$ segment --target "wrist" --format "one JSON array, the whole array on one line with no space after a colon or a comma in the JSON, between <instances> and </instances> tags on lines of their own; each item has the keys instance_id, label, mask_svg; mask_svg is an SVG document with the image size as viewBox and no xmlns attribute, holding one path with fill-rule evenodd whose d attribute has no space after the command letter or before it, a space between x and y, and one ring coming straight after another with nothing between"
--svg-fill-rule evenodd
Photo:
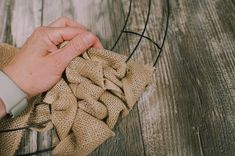
<instances>
[{"instance_id":1,"label":"wrist","mask_svg":"<svg viewBox=\"0 0 235 156\"><path fill-rule=\"evenodd\" d=\"M26 92L27 98L29 98L33 95L30 95L30 92L28 88L31 88L29 87L28 86L29 82L25 83L25 81L27 81L25 76L23 79L21 75L25 75L22 73L23 72L19 70L13 66L7 65L9 66L6 66L2 71L17 85L25 94Z\"/></svg>"}]
</instances>

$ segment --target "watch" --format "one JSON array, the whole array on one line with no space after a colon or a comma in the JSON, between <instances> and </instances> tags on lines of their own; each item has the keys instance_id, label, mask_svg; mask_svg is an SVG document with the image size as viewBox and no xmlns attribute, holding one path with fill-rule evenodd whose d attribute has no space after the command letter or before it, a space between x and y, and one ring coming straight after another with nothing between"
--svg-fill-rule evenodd
<instances>
[{"instance_id":1,"label":"watch","mask_svg":"<svg viewBox=\"0 0 235 156\"><path fill-rule=\"evenodd\" d=\"M22 90L20 88L17 84L2 71L0 71L0 97L3 102L5 105L6 112L12 116L13 118L17 116L23 112L27 106L28 104L27 98L27 94Z\"/></svg>"}]
</instances>

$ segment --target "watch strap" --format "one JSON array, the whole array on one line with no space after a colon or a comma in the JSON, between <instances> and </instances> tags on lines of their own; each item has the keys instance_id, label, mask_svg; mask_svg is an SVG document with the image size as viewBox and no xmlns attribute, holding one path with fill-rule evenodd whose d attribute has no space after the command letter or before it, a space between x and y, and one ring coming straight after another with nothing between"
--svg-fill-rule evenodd
<instances>
[{"instance_id":1,"label":"watch strap","mask_svg":"<svg viewBox=\"0 0 235 156\"><path fill-rule=\"evenodd\" d=\"M14 117L15 117L18 115L26 108L28 104L27 99L27 94L18 87L16 83L7 76L4 72L0 71L0 97L4 103L5 105L6 112Z\"/></svg>"}]
</instances>

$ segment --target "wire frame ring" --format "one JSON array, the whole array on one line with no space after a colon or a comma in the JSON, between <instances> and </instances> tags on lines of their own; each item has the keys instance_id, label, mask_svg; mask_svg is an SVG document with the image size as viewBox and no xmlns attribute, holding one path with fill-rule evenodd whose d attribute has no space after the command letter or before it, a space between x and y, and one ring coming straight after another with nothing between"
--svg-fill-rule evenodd
<instances>
[{"instance_id":1,"label":"wire frame ring","mask_svg":"<svg viewBox=\"0 0 235 156\"><path fill-rule=\"evenodd\" d=\"M149 41L155 45L159 51L158 52L157 58L155 60L153 64L155 67L163 51L163 49L166 38L168 31L169 23L170 11L170 7L169 0L166 0L167 6L167 12L166 27L165 27L163 39L161 44L158 43L149 37L144 35L146 31L150 16L152 0L148 0L148 9L147 16L143 30L141 33L139 33L127 30L126 29L129 18L131 14L132 6L132 0L130 0L129 3L129 7L127 15L123 26L116 40L113 45L110 49L112 52L117 45L123 34L123 33L135 35L140 37L134 48L130 53L126 61L127 62L131 59L134 54L139 46L143 38ZM23 130L31 130L31 128L36 128L42 126L47 123L52 121L50 120L46 120L48 121L43 121L39 123L36 123L28 125L27 126L13 129L10 129L0 130L0 134L3 133L8 133ZM55 147L56 146L52 146L52 147L34 152L25 154L18 154L18 156L25 156L43 153L52 151ZM39 102L34 105L35 107L42 104L50 105L44 102ZM68 81L64 72L61 78L65 78L64 79L67 83ZM45 97L46 93L45 91L43 94L42 92L42 99Z\"/></svg>"}]
</instances>

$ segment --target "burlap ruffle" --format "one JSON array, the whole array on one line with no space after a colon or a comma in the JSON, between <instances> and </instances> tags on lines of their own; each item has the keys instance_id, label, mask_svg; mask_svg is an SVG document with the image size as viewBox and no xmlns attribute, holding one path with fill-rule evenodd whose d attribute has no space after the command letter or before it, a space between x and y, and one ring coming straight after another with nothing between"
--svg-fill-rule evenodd
<instances>
[{"instance_id":1,"label":"burlap ruffle","mask_svg":"<svg viewBox=\"0 0 235 156\"><path fill-rule=\"evenodd\" d=\"M126 57L125 56L102 49L95 49L91 48L80 57L74 58L66 69L66 74L67 80L62 79L49 91L47 93L43 101L51 106L51 110L49 110L49 106L45 105L38 106L31 110L32 114L25 123L29 122L32 123L36 121L50 120L53 122L49 122L40 128L35 128L35 130L47 130L51 128L53 124L56 129L60 142L53 151L53 155L61 155L65 154L72 155L87 155L110 137L114 135L112 129L115 125L119 117L123 117L127 115L152 79L153 69L152 67L145 66L132 61L125 63ZM6 148L6 143L2 142L2 137L0 137L1 144ZM10 139L20 132L14 132L9 139ZM0 154L4 154L5 150L1 150ZM2 122L1 120L0 127L2 129ZM7 133L6 135L11 135Z\"/></svg>"}]
</instances>

